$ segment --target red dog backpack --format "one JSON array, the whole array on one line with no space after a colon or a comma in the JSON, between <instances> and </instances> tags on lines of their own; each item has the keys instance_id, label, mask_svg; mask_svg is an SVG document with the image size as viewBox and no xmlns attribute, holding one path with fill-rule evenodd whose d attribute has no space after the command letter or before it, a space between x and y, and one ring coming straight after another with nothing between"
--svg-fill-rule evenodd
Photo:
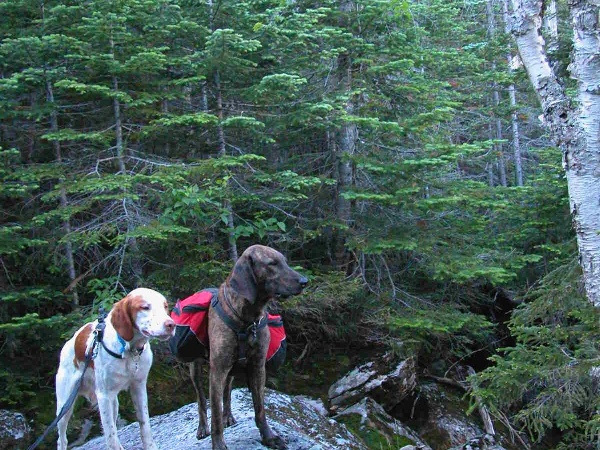
<instances>
[{"instance_id":1,"label":"red dog backpack","mask_svg":"<svg viewBox=\"0 0 600 450\"><path fill-rule=\"evenodd\" d=\"M172 354L182 361L189 362L199 358L208 359L209 355L208 312L213 296L218 295L218 288L209 288L196 293L184 299L177 302L171 313L171 318L176 322L176 330L174 336L168 341ZM285 360L287 347L286 336L281 315L268 314L268 326L271 338L267 354L267 361L266 366L269 371L277 370Z\"/></svg>"},{"instance_id":2,"label":"red dog backpack","mask_svg":"<svg viewBox=\"0 0 600 450\"><path fill-rule=\"evenodd\" d=\"M177 302L171 313L171 317L176 324L176 328L174 336L169 341L169 345L172 353L179 359L185 362L190 362L198 358L208 358L208 347L209 343L208 334L208 312L212 297L217 294L217 289L206 289Z\"/></svg>"}]
</instances>

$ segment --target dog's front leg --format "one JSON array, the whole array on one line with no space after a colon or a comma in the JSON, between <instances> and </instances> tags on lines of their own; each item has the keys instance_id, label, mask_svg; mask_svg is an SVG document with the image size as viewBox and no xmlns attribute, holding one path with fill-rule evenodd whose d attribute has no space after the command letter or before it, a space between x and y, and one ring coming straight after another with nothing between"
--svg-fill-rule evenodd
<instances>
[{"instance_id":1,"label":"dog's front leg","mask_svg":"<svg viewBox=\"0 0 600 450\"><path fill-rule=\"evenodd\" d=\"M74 389L76 385L76 381L80 374L72 370L67 371L61 361L56 377L56 400L57 398L56 414L57 417ZM61 420L57 424L58 437L57 444L57 450L67 450L68 441L66 432L68 423L73 412L73 404L67 411Z\"/></svg>"},{"instance_id":2,"label":"dog's front leg","mask_svg":"<svg viewBox=\"0 0 600 450\"><path fill-rule=\"evenodd\" d=\"M224 426L223 425L223 407L222 403L223 395L227 376L225 375L228 371L222 370L222 367L215 367L211 354L211 367L209 371L209 392L211 408L211 427L212 449L215 450L227 450L223 435Z\"/></svg>"},{"instance_id":3,"label":"dog's front leg","mask_svg":"<svg viewBox=\"0 0 600 450\"><path fill-rule=\"evenodd\" d=\"M197 430L196 436L198 440L205 438L210 434L207 418L207 404L202 383L203 376L202 371L203 362L198 359L189 364L190 377L197 395L197 402L199 418L199 424Z\"/></svg>"},{"instance_id":4,"label":"dog's front leg","mask_svg":"<svg viewBox=\"0 0 600 450\"><path fill-rule=\"evenodd\" d=\"M130 391L134 405L137 419L139 423L142 443L144 450L158 450L151 433L149 413L148 409L147 388L145 379L131 383Z\"/></svg>"},{"instance_id":5,"label":"dog's front leg","mask_svg":"<svg viewBox=\"0 0 600 450\"><path fill-rule=\"evenodd\" d=\"M96 394L97 398L106 445L108 450L123 450L117 436L116 418L115 410L118 410L117 396L117 392L101 390L96 390Z\"/></svg>"},{"instance_id":6,"label":"dog's front leg","mask_svg":"<svg viewBox=\"0 0 600 450\"><path fill-rule=\"evenodd\" d=\"M255 414L255 422L260 432L262 442L266 447L282 450L287 449L287 446L281 437L274 433L270 428L267 422L264 404L264 398L266 375L264 357L258 361L248 366L248 382L249 388L252 394L253 403Z\"/></svg>"}]
</instances>

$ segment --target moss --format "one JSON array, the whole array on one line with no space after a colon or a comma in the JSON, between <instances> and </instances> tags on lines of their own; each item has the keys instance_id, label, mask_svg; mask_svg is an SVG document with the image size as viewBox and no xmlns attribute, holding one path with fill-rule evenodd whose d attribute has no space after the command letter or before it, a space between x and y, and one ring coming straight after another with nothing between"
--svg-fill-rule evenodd
<instances>
[{"instance_id":1,"label":"moss","mask_svg":"<svg viewBox=\"0 0 600 450\"><path fill-rule=\"evenodd\" d=\"M300 367L294 366L295 352L289 347L286 361L279 369L276 374L269 374L267 386L294 395L305 395L321 399L326 405L328 400L327 394L330 386L339 379L342 374L350 370L358 360L347 357L346 353L340 354L333 350L329 352L314 352L307 356Z\"/></svg>"},{"instance_id":2,"label":"moss","mask_svg":"<svg viewBox=\"0 0 600 450\"><path fill-rule=\"evenodd\" d=\"M433 448L447 448L451 445L451 441L450 436L446 431L437 429L433 429L428 431L421 434L421 438L425 440Z\"/></svg>"},{"instance_id":3,"label":"moss","mask_svg":"<svg viewBox=\"0 0 600 450\"><path fill-rule=\"evenodd\" d=\"M353 434L362 440L369 449L374 450L395 450L407 445L415 445L415 442L409 438L399 435L388 436L384 433L377 429L364 424L362 421L360 416L356 414L349 415L345 415L339 418L338 421L343 423Z\"/></svg>"}]
</instances>

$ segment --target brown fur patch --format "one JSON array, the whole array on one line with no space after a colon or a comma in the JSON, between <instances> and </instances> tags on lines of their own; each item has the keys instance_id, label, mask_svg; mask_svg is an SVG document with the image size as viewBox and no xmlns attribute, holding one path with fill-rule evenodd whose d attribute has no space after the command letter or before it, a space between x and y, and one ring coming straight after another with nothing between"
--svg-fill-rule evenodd
<instances>
[{"instance_id":1,"label":"brown fur patch","mask_svg":"<svg viewBox=\"0 0 600 450\"><path fill-rule=\"evenodd\" d=\"M75 338L74 350L75 352L75 357L73 361L75 366L78 367L80 362L84 362L86 357L85 353L88 339L90 335L93 331L93 327L92 323L88 323L80 332L78 332ZM93 369L94 365L93 359L90 363L89 367Z\"/></svg>"},{"instance_id":2,"label":"brown fur patch","mask_svg":"<svg viewBox=\"0 0 600 450\"><path fill-rule=\"evenodd\" d=\"M121 337L127 341L131 341L134 336L135 321L137 314L145 303L144 299L140 296L135 296L133 297L128 295L114 305L111 318L111 323Z\"/></svg>"},{"instance_id":3,"label":"brown fur patch","mask_svg":"<svg viewBox=\"0 0 600 450\"><path fill-rule=\"evenodd\" d=\"M148 302L147 302L140 296L133 296L135 297L130 297L129 308L130 313L134 327L136 326L135 321L137 314Z\"/></svg>"}]
</instances>

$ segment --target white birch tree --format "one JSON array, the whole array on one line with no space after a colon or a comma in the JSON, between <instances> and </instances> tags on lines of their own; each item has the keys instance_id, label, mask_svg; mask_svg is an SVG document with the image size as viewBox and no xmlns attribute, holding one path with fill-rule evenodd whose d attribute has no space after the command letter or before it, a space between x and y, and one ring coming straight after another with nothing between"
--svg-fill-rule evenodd
<instances>
[{"instance_id":1,"label":"white birch tree","mask_svg":"<svg viewBox=\"0 0 600 450\"><path fill-rule=\"evenodd\" d=\"M544 6L543 0L513 0L512 32L517 44L520 56L543 108L543 118L555 142L563 150L563 164L567 177L571 212L576 233L586 292L589 300L596 306L600 306L600 69L600 47L599 24L600 2L596 0L568 0L573 34L573 50L570 63L571 77L577 81L577 95L574 103L568 96L563 83L552 70L553 64L542 33Z\"/></svg>"}]
</instances>

